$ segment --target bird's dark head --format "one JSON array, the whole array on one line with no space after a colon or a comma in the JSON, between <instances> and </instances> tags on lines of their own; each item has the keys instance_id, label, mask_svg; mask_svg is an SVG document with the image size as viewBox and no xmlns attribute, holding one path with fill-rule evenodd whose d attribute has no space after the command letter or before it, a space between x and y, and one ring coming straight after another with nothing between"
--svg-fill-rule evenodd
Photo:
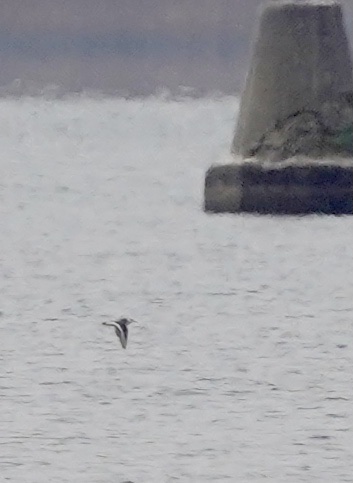
<instances>
[{"instance_id":1,"label":"bird's dark head","mask_svg":"<svg viewBox=\"0 0 353 483\"><path fill-rule=\"evenodd\" d=\"M125 325L126 326L132 323L136 323L136 321L135 320L130 318L123 317L116 321L116 322L122 325Z\"/></svg>"}]
</instances>

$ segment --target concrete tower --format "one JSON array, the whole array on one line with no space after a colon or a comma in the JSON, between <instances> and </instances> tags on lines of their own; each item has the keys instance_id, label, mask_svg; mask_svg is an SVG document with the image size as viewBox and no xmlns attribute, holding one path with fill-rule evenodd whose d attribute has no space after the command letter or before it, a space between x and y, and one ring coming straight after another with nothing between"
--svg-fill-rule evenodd
<instances>
[{"instance_id":1,"label":"concrete tower","mask_svg":"<svg viewBox=\"0 0 353 483\"><path fill-rule=\"evenodd\" d=\"M304 213L313 212L336 213L353 213L353 92L352 65L349 46L344 26L341 6L337 0L280 0L267 3L262 10L250 68L241 100L239 116L231 151L235 156L233 164L210 168L206 176L205 195L205 209L212 211L255 211L269 213Z\"/></svg>"}]
</instances>

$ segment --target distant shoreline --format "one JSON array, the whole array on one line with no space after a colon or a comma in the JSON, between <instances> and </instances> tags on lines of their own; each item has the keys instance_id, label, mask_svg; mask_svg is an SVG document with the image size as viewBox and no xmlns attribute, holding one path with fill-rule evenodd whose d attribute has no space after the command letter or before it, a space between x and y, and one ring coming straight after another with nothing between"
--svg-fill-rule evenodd
<instances>
[{"instance_id":1,"label":"distant shoreline","mask_svg":"<svg viewBox=\"0 0 353 483\"><path fill-rule=\"evenodd\" d=\"M229 95L242 92L251 53L251 44L256 27L257 9L265 0L184 0L151 0L144 2L140 0L76 0L58 2L54 0L3 0L0 9L0 96L43 95L61 96L94 91L106 96L136 97L153 95L161 90L166 90L175 95L187 92L190 97L204 96L216 92ZM347 29L352 34L353 5L349 0L342 0L345 6Z\"/></svg>"}]
</instances>

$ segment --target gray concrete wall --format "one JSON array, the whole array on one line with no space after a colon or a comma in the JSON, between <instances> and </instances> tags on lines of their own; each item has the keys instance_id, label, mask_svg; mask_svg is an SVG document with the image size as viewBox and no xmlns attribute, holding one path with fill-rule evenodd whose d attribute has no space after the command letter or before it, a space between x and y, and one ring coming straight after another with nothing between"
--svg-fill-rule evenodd
<instances>
[{"instance_id":1,"label":"gray concrete wall","mask_svg":"<svg viewBox=\"0 0 353 483\"><path fill-rule=\"evenodd\" d=\"M254 46L251 64L241 102L237 128L233 142L232 152L247 157L264 134L278 123L297 112L305 110L317 110L325 102L337 99L341 94L353 92L352 69L349 47L343 22L341 5L337 1L294 0L290 1L273 1L265 6L260 19L257 38Z\"/></svg>"}]
</instances>

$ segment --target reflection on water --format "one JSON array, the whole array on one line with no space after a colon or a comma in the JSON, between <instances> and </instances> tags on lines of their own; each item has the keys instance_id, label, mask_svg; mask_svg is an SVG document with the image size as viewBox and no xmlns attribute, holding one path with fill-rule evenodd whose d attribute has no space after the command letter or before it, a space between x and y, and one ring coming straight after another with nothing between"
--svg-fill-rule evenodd
<instances>
[{"instance_id":1,"label":"reflection on water","mask_svg":"<svg viewBox=\"0 0 353 483\"><path fill-rule=\"evenodd\" d=\"M352 423L353 358L351 242L353 233L352 218L306 217L208 216L201 211L204 170L222 153L227 152L233 126L234 100L169 102L152 99L137 101L83 99L52 104L44 101L2 101L0 121L3 136L0 186L2 241L0 256L1 319L0 430L0 469L4 481L49 482L168 482L239 481L246 482L351 481L353 467L350 448ZM122 350L116 337L100 324L123 314L140 321L130 329L128 349Z\"/></svg>"}]
</instances>

